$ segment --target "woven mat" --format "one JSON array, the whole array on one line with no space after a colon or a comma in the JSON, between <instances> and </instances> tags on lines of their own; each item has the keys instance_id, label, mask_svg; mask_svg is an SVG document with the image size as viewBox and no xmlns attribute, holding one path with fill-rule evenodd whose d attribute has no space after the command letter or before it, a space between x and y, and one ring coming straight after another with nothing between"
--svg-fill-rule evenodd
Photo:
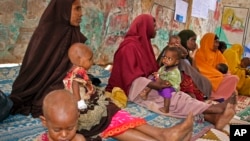
<instances>
[{"instance_id":1,"label":"woven mat","mask_svg":"<svg viewBox=\"0 0 250 141\"><path fill-rule=\"evenodd\" d=\"M7 119L0 123L0 141L31 141L39 134L45 131L45 130L41 124L40 120L37 118L32 118L29 114L29 116L16 115L14 116L10 115ZM163 128L170 127L179 123L183 121L183 119L181 119L170 117L159 115L144 108L138 105L133 103L129 103L128 107L126 109L127 111L136 116L143 117L147 120L149 124ZM0 66L0 88L5 94L9 95L12 88L12 84L17 75L19 71L20 67L18 64L17 66L3 67ZM195 122L193 127L192 141L200 137L210 129L214 126L210 123L206 122L200 123ZM101 86L103 89L106 85L110 74L108 71L105 71L99 66L94 65L89 71L92 74L99 78L102 82ZM115 141L111 138L108 138L107 141Z\"/></svg>"},{"instance_id":2,"label":"woven mat","mask_svg":"<svg viewBox=\"0 0 250 141\"><path fill-rule=\"evenodd\" d=\"M238 113L243 110L248 106L250 105L250 97L241 95L238 96L238 101L236 109L236 113Z\"/></svg>"},{"instance_id":3,"label":"woven mat","mask_svg":"<svg viewBox=\"0 0 250 141\"><path fill-rule=\"evenodd\" d=\"M225 132L220 131L216 129L213 129L213 128L209 130L203 137L196 140L197 141L229 141L229 134Z\"/></svg>"}]
</instances>

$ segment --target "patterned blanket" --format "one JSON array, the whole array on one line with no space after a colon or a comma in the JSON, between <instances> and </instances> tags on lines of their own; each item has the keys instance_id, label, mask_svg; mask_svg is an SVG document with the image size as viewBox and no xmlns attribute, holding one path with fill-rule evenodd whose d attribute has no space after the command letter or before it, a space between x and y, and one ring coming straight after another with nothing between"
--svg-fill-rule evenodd
<instances>
[{"instance_id":1,"label":"patterned blanket","mask_svg":"<svg viewBox=\"0 0 250 141\"><path fill-rule=\"evenodd\" d=\"M0 123L0 141L31 141L38 135L47 130L42 127L40 120L37 118L32 118L31 114L30 116L17 115L10 115L9 117ZM147 120L149 124L160 127L170 127L179 123L183 121L183 119L176 118L159 115L144 108L134 103L129 102L127 107L125 109L133 115L143 117ZM19 71L20 67L19 65L8 67L4 66L2 68L0 64L0 89L7 95L9 95L11 91L13 81L14 81ZM107 83L110 73L101 67L99 66L93 66L89 72L102 81L101 86L103 89ZM208 122L198 123L194 122L194 128L192 138L193 141L200 137L210 129L214 126ZM110 138L105 141L115 141L114 139Z\"/></svg>"}]
</instances>

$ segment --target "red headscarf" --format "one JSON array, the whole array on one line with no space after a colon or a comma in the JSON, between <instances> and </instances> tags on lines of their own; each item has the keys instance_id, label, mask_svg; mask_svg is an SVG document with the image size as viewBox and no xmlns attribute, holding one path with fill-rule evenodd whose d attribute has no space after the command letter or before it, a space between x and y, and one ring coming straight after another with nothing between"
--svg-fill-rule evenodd
<instances>
[{"instance_id":1,"label":"red headscarf","mask_svg":"<svg viewBox=\"0 0 250 141\"><path fill-rule=\"evenodd\" d=\"M123 41L120 45L114 56L114 61L111 75L109 79L108 84L106 88L107 91L112 91L113 87L119 87L124 90L126 94L128 94L130 86L135 79L139 77L147 77L158 69L158 66L156 62L153 50L150 39L154 37L155 33L154 24L154 19L151 15L143 14L136 17L132 23Z\"/></svg>"}]
</instances>

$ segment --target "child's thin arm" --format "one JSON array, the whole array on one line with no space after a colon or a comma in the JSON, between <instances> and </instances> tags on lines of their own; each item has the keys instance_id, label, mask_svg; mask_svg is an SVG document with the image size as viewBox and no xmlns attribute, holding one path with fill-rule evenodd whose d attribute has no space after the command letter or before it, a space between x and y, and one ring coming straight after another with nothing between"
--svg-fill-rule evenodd
<instances>
[{"instance_id":1,"label":"child's thin arm","mask_svg":"<svg viewBox=\"0 0 250 141\"><path fill-rule=\"evenodd\" d=\"M72 84L72 88L73 94L77 101L81 100L80 94L79 83L77 81L73 80Z\"/></svg>"}]
</instances>

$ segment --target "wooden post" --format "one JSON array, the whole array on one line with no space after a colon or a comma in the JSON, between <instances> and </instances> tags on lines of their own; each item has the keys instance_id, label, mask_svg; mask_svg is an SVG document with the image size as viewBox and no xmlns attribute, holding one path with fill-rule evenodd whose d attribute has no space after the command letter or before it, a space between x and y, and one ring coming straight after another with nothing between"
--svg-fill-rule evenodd
<instances>
[{"instance_id":1,"label":"wooden post","mask_svg":"<svg viewBox=\"0 0 250 141\"><path fill-rule=\"evenodd\" d=\"M185 1L188 3L188 7L186 20L185 29L189 29L189 27L191 23L191 19L192 7L193 0L182 0Z\"/></svg>"}]
</instances>

